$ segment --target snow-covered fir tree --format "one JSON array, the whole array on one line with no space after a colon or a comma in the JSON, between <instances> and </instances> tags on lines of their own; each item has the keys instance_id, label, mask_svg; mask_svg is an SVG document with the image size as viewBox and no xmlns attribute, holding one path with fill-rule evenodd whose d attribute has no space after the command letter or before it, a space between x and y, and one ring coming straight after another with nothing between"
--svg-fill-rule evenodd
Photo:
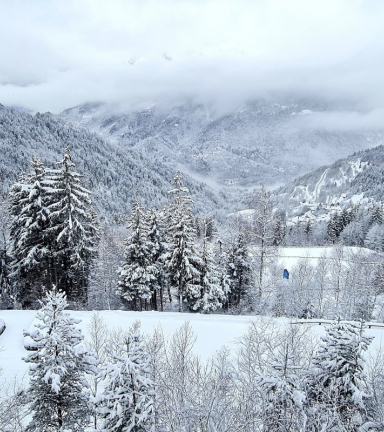
<instances>
[{"instance_id":1,"label":"snow-covered fir tree","mask_svg":"<svg viewBox=\"0 0 384 432\"><path fill-rule=\"evenodd\" d=\"M179 311L182 312L184 301L191 307L200 297L200 267L202 262L195 247L195 241L196 235L194 219L190 207L192 201L187 188L183 186L183 182L179 170L173 180L174 189L168 192L172 195L172 201L167 211L168 227L167 225L168 243L168 251L165 255L165 260L171 285L176 289L179 303Z\"/></svg>"},{"instance_id":2,"label":"snow-covered fir tree","mask_svg":"<svg viewBox=\"0 0 384 432\"><path fill-rule=\"evenodd\" d=\"M67 146L62 160L56 163L59 168L47 170L47 175L44 184L46 188L47 202L49 213L49 226L46 231L49 237L51 266L54 282L58 288L66 293L69 301L86 303L87 298L87 292L89 276L92 261L96 254L95 246L98 237L94 211L91 204L90 191L83 186L82 181L83 176L74 170L75 166L72 159L70 150Z\"/></svg>"},{"instance_id":3,"label":"snow-covered fir tree","mask_svg":"<svg viewBox=\"0 0 384 432\"><path fill-rule=\"evenodd\" d=\"M372 223L375 224L382 225L383 221L383 217L384 217L383 213L383 209L382 204L380 204L374 206L372 212Z\"/></svg>"},{"instance_id":4,"label":"snow-covered fir tree","mask_svg":"<svg viewBox=\"0 0 384 432\"><path fill-rule=\"evenodd\" d=\"M192 305L192 309L207 313L208 312L214 311L222 306L222 304L225 300L225 295L220 282L220 273L215 263L213 254L207 236L205 236L202 245L200 273L200 298ZM207 231L207 227L204 228L205 234Z\"/></svg>"},{"instance_id":5,"label":"snow-covered fir tree","mask_svg":"<svg viewBox=\"0 0 384 432\"><path fill-rule=\"evenodd\" d=\"M151 264L150 271L152 272L153 278L151 278L151 291L152 295L151 302L152 309L156 310L160 309L162 312L164 308L164 291L168 285L167 282L167 276L164 261L164 256L167 250L167 245L165 237L165 230L161 215L155 209L151 208L146 216L148 227L148 234L147 239L148 243L149 259ZM168 291L169 296L170 298L170 291Z\"/></svg>"},{"instance_id":6,"label":"snow-covered fir tree","mask_svg":"<svg viewBox=\"0 0 384 432\"><path fill-rule=\"evenodd\" d=\"M286 226L285 215L281 214L277 215L276 214L273 232L273 245L276 246L280 246L284 241L286 233Z\"/></svg>"},{"instance_id":7,"label":"snow-covered fir tree","mask_svg":"<svg viewBox=\"0 0 384 432\"><path fill-rule=\"evenodd\" d=\"M248 247L243 235L240 231L237 235L232 238L229 245L227 245L226 252L226 263L229 285L229 290L226 307L229 308L239 308L241 302L249 292L250 285L251 271L248 254Z\"/></svg>"},{"instance_id":8,"label":"snow-covered fir tree","mask_svg":"<svg viewBox=\"0 0 384 432\"><path fill-rule=\"evenodd\" d=\"M39 159L33 157L31 165L32 169L30 174L22 174L18 182L14 184L10 192L10 211L12 216L10 230L13 252L12 275L15 279L17 298L23 307L37 306L37 300L42 298L42 291L45 285L54 282L49 280L47 253L48 249L46 231L48 224L49 214L45 200L46 195L44 186L45 168Z\"/></svg>"},{"instance_id":9,"label":"snow-covered fir tree","mask_svg":"<svg viewBox=\"0 0 384 432\"><path fill-rule=\"evenodd\" d=\"M306 236L307 242L308 245L309 243L309 239L313 231L313 224L310 218L309 217L304 228L304 232Z\"/></svg>"},{"instance_id":10,"label":"snow-covered fir tree","mask_svg":"<svg viewBox=\"0 0 384 432\"><path fill-rule=\"evenodd\" d=\"M153 416L155 389L155 384L150 378L150 360L145 343L140 333L140 324L136 322L125 337L124 344L121 348L121 354L116 356L113 363L105 367L101 374L105 381L105 390L99 405L99 413L104 420L102 431L109 432L155 432L153 420Z\"/></svg>"},{"instance_id":11,"label":"snow-covered fir tree","mask_svg":"<svg viewBox=\"0 0 384 432\"><path fill-rule=\"evenodd\" d=\"M151 254L150 245L148 239L148 225L138 196L133 206L127 227L129 231L128 237L125 240L125 247L124 260L119 270L119 287L117 291L122 298L127 301L130 308L134 310L142 310L149 303L153 296L151 288L153 289L156 281L156 273L157 269L151 260L150 252Z\"/></svg>"},{"instance_id":12,"label":"snow-covered fir tree","mask_svg":"<svg viewBox=\"0 0 384 432\"><path fill-rule=\"evenodd\" d=\"M12 302L11 297L11 282L10 278L11 270L11 257L7 254L7 250L4 248L0 248L0 307L6 308L11 306Z\"/></svg>"},{"instance_id":13,"label":"snow-covered fir tree","mask_svg":"<svg viewBox=\"0 0 384 432\"><path fill-rule=\"evenodd\" d=\"M336 323L326 329L326 335L322 339L322 343L314 356L307 383L308 410L308 423L310 432L320 430L335 431L346 430L351 431L364 430L359 428L369 421L366 404L368 396L364 379L364 353L368 348L372 338L368 337L364 334L364 323L356 324Z\"/></svg>"},{"instance_id":14,"label":"snow-covered fir tree","mask_svg":"<svg viewBox=\"0 0 384 432\"><path fill-rule=\"evenodd\" d=\"M80 321L73 318L63 310L67 307L66 295L61 292L48 292L41 309L37 313L38 323L34 331L26 332L25 336L31 337L37 350L24 359L30 366L30 383L28 392L32 419L26 431L41 432L60 432L67 430L83 432L88 421L90 406L87 391L88 385L84 375L96 372L97 360L87 352L81 344L83 337L80 330L75 327Z\"/></svg>"},{"instance_id":15,"label":"snow-covered fir tree","mask_svg":"<svg viewBox=\"0 0 384 432\"><path fill-rule=\"evenodd\" d=\"M332 215L328 223L327 228L327 239L329 243L333 244L337 242L339 237L342 230L342 226L340 222L339 216L337 214L333 214L335 215Z\"/></svg>"}]
</instances>

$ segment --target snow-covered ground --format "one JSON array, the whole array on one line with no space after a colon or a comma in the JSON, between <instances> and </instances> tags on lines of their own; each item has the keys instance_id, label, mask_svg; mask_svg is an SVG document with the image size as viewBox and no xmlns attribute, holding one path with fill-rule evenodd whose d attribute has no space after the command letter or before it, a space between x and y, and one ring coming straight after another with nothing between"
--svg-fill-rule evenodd
<instances>
[{"instance_id":1,"label":"snow-covered ground","mask_svg":"<svg viewBox=\"0 0 384 432\"><path fill-rule=\"evenodd\" d=\"M197 335L197 339L195 347L195 352L204 358L208 357L224 345L233 346L235 339L245 332L252 317L247 316L215 315L207 315L165 312L101 311L100 315L110 328L120 328L126 331L138 318L141 322L143 332L150 333L160 324L166 337L170 335L187 321L189 321ZM23 329L34 329L33 323L36 313L35 311L22 311L9 310L0 312L0 316L5 322L7 327L0 339L0 346L4 349L0 354L0 366L3 370L2 379L10 379L16 375L21 376L29 369L22 358L29 354L24 347ZM68 311L72 316L83 321L78 325L86 336L92 313L87 311ZM279 319L283 323L288 323L289 319Z\"/></svg>"},{"instance_id":2,"label":"snow-covered ground","mask_svg":"<svg viewBox=\"0 0 384 432\"><path fill-rule=\"evenodd\" d=\"M277 256L278 263L284 268L291 269L302 260L308 259L308 262L312 265L317 265L319 259L325 257L332 260L335 248L331 246L325 246L323 247L282 247L278 249ZM360 253L366 256L372 255L372 251L366 248L352 247L345 246L343 249L343 259L345 262L349 261L351 255L354 254Z\"/></svg>"},{"instance_id":3,"label":"snow-covered ground","mask_svg":"<svg viewBox=\"0 0 384 432\"><path fill-rule=\"evenodd\" d=\"M135 320L140 319L143 331L150 334L156 327L161 326L165 335L170 335L188 320L197 336L195 348L195 353L200 355L204 360L223 346L235 349L237 338L244 334L251 320L266 319L261 317L222 315L218 314L208 315L177 313L115 311L101 311L100 314L110 328L120 328L124 330L129 328ZM13 380L15 376L20 379L27 376L28 365L21 359L30 353L24 349L23 329L33 329L33 323L36 313L35 311L22 311L8 310L0 312L0 317L6 322L6 330L0 337L0 345L3 349L0 353L0 366L3 370L0 380ZM83 320L79 325L85 335L93 312L83 311L69 311L73 317ZM384 328L373 328L367 330L367 334L375 338L370 348L371 352L381 344L382 336L384 336ZM309 325L313 332L320 335L324 333L324 325L319 325L317 320L302 325ZM273 319L278 324L282 326L290 324L291 320L286 318Z\"/></svg>"}]
</instances>

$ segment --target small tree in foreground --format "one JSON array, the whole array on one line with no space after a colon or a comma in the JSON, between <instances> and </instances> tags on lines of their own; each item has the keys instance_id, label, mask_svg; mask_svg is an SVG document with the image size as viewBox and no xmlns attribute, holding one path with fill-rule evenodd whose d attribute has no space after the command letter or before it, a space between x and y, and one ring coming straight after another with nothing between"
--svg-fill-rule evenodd
<instances>
[{"instance_id":1,"label":"small tree in foreground","mask_svg":"<svg viewBox=\"0 0 384 432\"><path fill-rule=\"evenodd\" d=\"M326 329L327 333L323 338L323 342L314 357L307 384L308 390L309 420L308 424L315 428L309 430L320 430L339 431L341 426L347 430L354 431L363 426L368 421L366 404L368 397L363 371L364 365L363 354L367 349L372 339L364 335L364 328L362 324L358 326L354 324L337 323Z\"/></svg>"},{"instance_id":2,"label":"small tree in foreground","mask_svg":"<svg viewBox=\"0 0 384 432\"><path fill-rule=\"evenodd\" d=\"M28 426L26 431L47 432L60 432L67 429L73 431L83 431L88 421L90 408L86 390L88 385L85 379L85 373L95 373L97 361L80 344L83 338L80 330L75 327L80 321L70 317L64 310L67 305L66 296L61 292L51 292L46 295L46 299L37 314L38 324L36 324L37 330L25 333L26 336L30 336L36 344L36 351L29 355L25 360L30 366L30 385L29 394L31 401L32 420Z\"/></svg>"},{"instance_id":3,"label":"small tree in foreground","mask_svg":"<svg viewBox=\"0 0 384 432\"><path fill-rule=\"evenodd\" d=\"M114 363L104 368L102 375L106 380L105 390L99 408L99 413L106 420L102 431L109 432L145 432L149 431L154 432L153 419L155 388L153 381L150 378L150 360L143 339L140 334L139 328L140 324L136 322L125 337L124 344L121 351L121 354L116 356Z\"/></svg>"}]
</instances>

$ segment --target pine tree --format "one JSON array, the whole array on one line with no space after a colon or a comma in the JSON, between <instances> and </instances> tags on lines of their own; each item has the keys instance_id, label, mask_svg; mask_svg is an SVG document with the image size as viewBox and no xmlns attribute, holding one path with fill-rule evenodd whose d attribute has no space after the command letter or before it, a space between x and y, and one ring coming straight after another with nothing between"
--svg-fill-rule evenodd
<instances>
[{"instance_id":1,"label":"pine tree","mask_svg":"<svg viewBox=\"0 0 384 432\"><path fill-rule=\"evenodd\" d=\"M334 244L337 240L339 236L338 216L335 214L336 215L332 215L328 223L327 230L327 239L330 243Z\"/></svg>"},{"instance_id":2,"label":"pine tree","mask_svg":"<svg viewBox=\"0 0 384 432\"><path fill-rule=\"evenodd\" d=\"M364 363L363 354L367 350L372 338L365 336L363 323L359 325L353 324L337 323L326 329L326 336L322 338L322 343L314 357L307 384L307 390L309 409L312 423L327 422L327 430L338 431L340 424L348 430L354 431L366 421L366 403L368 396L365 388L363 370Z\"/></svg>"},{"instance_id":3,"label":"pine tree","mask_svg":"<svg viewBox=\"0 0 384 432\"><path fill-rule=\"evenodd\" d=\"M304 228L304 232L306 236L307 240L308 243L309 239L309 238L313 231L313 227L311 219L308 219L306 224Z\"/></svg>"},{"instance_id":4,"label":"pine tree","mask_svg":"<svg viewBox=\"0 0 384 432\"><path fill-rule=\"evenodd\" d=\"M343 229L350 223L352 222L353 218L353 214L351 210L351 209L344 208L341 213L341 221Z\"/></svg>"},{"instance_id":5,"label":"pine tree","mask_svg":"<svg viewBox=\"0 0 384 432\"><path fill-rule=\"evenodd\" d=\"M149 210L147 217L148 231L147 240L148 242L149 258L151 264L150 269L153 275L151 286L152 295L151 302L153 310L158 310L158 303L160 303L160 310L163 311L164 305L164 290L167 284L166 271L165 272L164 258L167 248L167 244L165 238L165 234L162 219L158 213L153 208Z\"/></svg>"},{"instance_id":6,"label":"pine tree","mask_svg":"<svg viewBox=\"0 0 384 432\"><path fill-rule=\"evenodd\" d=\"M47 202L49 212L49 226L46 231L49 241L49 249L50 268L53 275L53 279L58 289L65 292L69 301L86 303L87 297L87 292L91 263L96 254L95 246L98 237L94 211L91 206L90 191L82 185L82 175L73 170L75 165L72 161L70 149L66 148L63 160L57 163L59 169L48 170L44 184L46 188Z\"/></svg>"},{"instance_id":7,"label":"pine tree","mask_svg":"<svg viewBox=\"0 0 384 432\"><path fill-rule=\"evenodd\" d=\"M179 311L182 312L184 302L192 306L200 296L200 286L199 288L201 259L197 254L194 241L196 237L196 232L194 226L194 219L189 205L192 201L189 195L188 189L184 187L179 170L172 182L175 188L168 192L173 195L173 199L167 213L168 217L168 226L167 228L169 249L165 256L168 274L171 285L176 289L179 302Z\"/></svg>"},{"instance_id":8,"label":"pine tree","mask_svg":"<svg viewBox=\"0 0 384 432\"><path fill-rule=\"evenodd\" d=\"M150 259L150 246L148 240L148 228L143 209L141 205L139 197L137 197L130 216L127 227L129 234L125 241L125 254L124 261L119 270L119 285L118 292L122 298L128 301L133 310L142 310L144 304L145 304L154 296L150 288L154 286L156 279L156 269Z\"/></svg>"},{"instance_id":9,"label":"pine tree","mask_svg":"<svg viewBox=\"0 0 384 432\"><path fill-rule=\"evenodd\" d=\"M227 308L234 308L239 307L242 299L248 294L250 283L251 268L249 263L248 250L243 234L239 233L232 241L230 245L228 245L226 262L229 282L230 286L227 302Z\"/></svg>"},{"instance_id":10,"label":"pine tree","mask_svg":"<svg viewBox=\"0 0 384 432\"><path fill-rule=\"evenodd\" d=\"M46 194L44 186L45 168L39 159L33 157L31 165L33 171L29 174L22 174L18 182L13 185L10 194L11 199L10 210L12 218L10 229L10 233L13 249L12 276L16 279L17 288L15 289L17 296L23 307L31 307L36 305L38 299L42 299L42 289L50 283L49 278L47 260L47 241L45 231L48 225L49 212L45 204L45 198Z\"/></svg>"},{"instance_id":11,"label":"pine tree","mask_svg":"<svg viewBox=\"0 0 384 432\"><path fill-rule=\"evenodd\" d=\"M80 344L84 340L80 330L74 326L80 321L72 318L64 310L67 305L65 293L49 292L37 315L39 322L36 326L37 330L25 333L26 336L30 336L36 344L36 351L29 355L25 360L30 366L30 388L28 393L31 400L32 419L26 431L36 431L59 432L66 430L82 432L87 424L90 407L86 390L88 386L84 374L91 374L96 372L97 360L89 354Z\"/></svg>"},{"instance_id":12,"label":"pine tree","mask_svg":"<svg viewBox=\"0 0 384 432\"><path fill-rule=\"evenodd\" d=\"M11 269L11 257L7 253L6 248L0 247L0 308L6 309L12 307L11 286L11 281L10 277Z\"/></svg>"},{"instance_id":13,"label":"pine tree","mask_svg":"<svg viewBox=\"0 0 384 432\"><path fill-rule=\"evenodd\" d=\"M375 224L382 225L383 221L383 210L382 205L375 205L372 211L372 223Z\"/></svg>"},{"instance_id":14,"label":"pine tree","mask_svg":"<svg viewBox=\"0 0 384 432\"><path fill-rule=\"evenodd\" d=\"M215 310L222 306L222 302L226 298L220 283L219 275L213 255L207 240L206 235L203 241L201 257L202 261L200 268L200 297L192 306L192 310L199 310L202 312L210 312ZM206 227L204 232L207 232Z\"/></svg>"},{"instance_id":15,"label":"pine tree","mask_svg":"<svg viewBox=\"0 0 384 432\"><path fill-rule=\"evenodd\" d=\"M150 378L150 360L142 337L139 330L139 325L137 322L130 330L125 339L121 355L116 356L114 363L108 366L102 371L102 375L106 381L105 386L105 390L99 408L99 414L104 418L105 422L102 430L106 432L145 432L149 431L154 432L153 420L153 416L155 389L155 384Z\"/></svg>"},{"instance_id":16,"label":"pine tree","mask_svg":"<svg viewBox=\"0 0 384 432\"><path fill-rule=\"evenodd\" d=\"M284 241L286 234L286 226L285 221L282 216L278 215L280 216L276 216L276 218L274 226L274 232L273 245L276 246L281 246Z\"/></svg>"}]
</instances>

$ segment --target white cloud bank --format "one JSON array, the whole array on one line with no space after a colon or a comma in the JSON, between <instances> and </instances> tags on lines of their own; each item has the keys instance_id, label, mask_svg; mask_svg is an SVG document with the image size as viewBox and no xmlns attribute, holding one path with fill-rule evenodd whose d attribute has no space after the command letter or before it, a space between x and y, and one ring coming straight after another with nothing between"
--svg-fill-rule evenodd
<instances>
[{"instance_id":1,"label":"white cloud bank","mask_svg":"<svg viewBox=\"0 0 384 432\"><path fill-rule=\"evenodd\" d=\"M65 0L0 0L0 103L25 107L33 110L57 112L80 103L97 101L123 104L128 108L147 106L155 102L177 102L190 98L209 103L232 105L260 97L271 97L277 101L287 97L298 98L322 98L339 107L344 124L360 122L380 128L384 103L384 2L380 0L238 0L234 1L222 0ZM336 114L330 121L335 122Z\"/></svg>"}]
</instances>

